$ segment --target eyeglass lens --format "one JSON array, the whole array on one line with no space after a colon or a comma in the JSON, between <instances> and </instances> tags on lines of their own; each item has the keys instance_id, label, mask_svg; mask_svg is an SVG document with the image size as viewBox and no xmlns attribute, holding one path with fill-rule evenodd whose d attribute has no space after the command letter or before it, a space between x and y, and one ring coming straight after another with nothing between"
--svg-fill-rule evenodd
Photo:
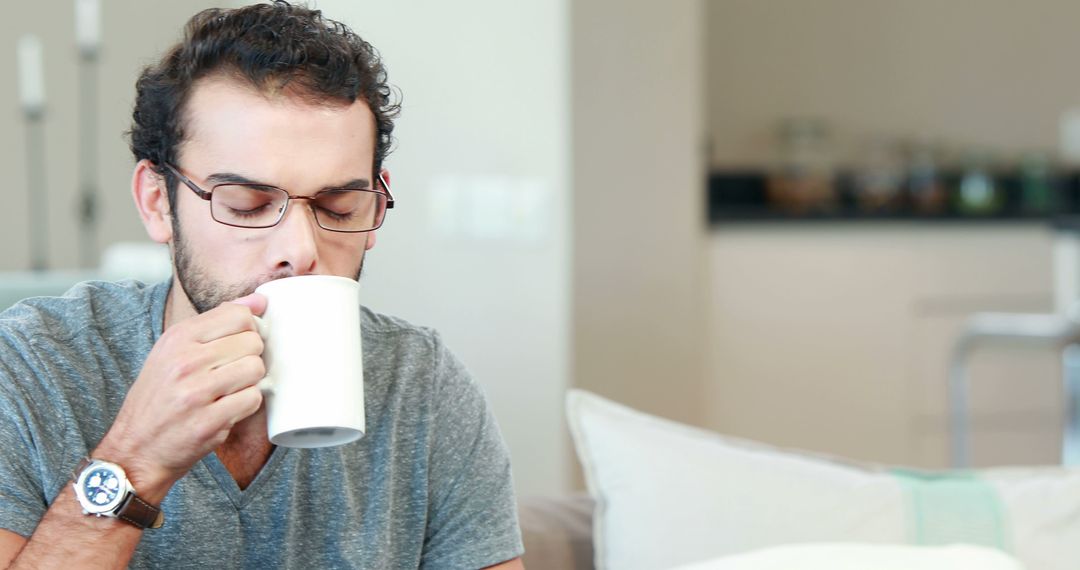
<instances>
[{"instance_id":1,"label":"eyeglass lens","mask_svg":"<svg viewBox=\"0 0 1080 570\"><path fill-rule=\"evenodd\" d=\"M279 188L255 185L243 185L227 184L214 187L211 197L211 213L216 221L233 226L254 228L271 227L279 222L290 199L287 193ZM326 230L353 232L372 230L380 226L385 213L387 199L384 193L372 190L354 189L332 189L323 191L310 198L291 198L310 201L318 224Z\"/></svg>"}]
</instances>

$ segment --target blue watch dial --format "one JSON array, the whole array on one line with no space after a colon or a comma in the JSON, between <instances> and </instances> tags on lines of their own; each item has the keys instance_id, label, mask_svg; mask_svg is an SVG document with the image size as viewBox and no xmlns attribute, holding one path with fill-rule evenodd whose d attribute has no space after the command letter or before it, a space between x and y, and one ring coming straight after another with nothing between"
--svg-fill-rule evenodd
<instances>
[{"instance_id":1,"label":"blue watch dial","mask_svg":"<svg viewBox=\"0 0 1080 570\"><path fill-rule=\"evenodd\" d=\"M89 472L83 481L82 491L85 497L92 503L99 506L104 506L115 500L121 491L119 479L112 470L105 468L99 468Z\"/></svg>"}]
</instances>

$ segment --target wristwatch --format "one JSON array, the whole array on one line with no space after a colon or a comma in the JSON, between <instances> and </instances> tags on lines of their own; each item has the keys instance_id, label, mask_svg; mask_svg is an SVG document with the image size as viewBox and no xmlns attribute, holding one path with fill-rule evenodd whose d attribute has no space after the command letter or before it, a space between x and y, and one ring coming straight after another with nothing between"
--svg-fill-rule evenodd
<instances>
[{"instance_id":1,"label":"wristwatch","mask_svg":"<svg viewBox=\"0 0 1080 570\"><path fill-rule=\"evenodd\" d=\"M86 457L81 460L75 471L73 484L77 499L85 514L118 518L127 522L141 529L149 528L153 529L160 528L164 522L164 514L160 509L139 498L127 478L124 470L119 465L98 459Z\"/></svg>"}]
</instances>

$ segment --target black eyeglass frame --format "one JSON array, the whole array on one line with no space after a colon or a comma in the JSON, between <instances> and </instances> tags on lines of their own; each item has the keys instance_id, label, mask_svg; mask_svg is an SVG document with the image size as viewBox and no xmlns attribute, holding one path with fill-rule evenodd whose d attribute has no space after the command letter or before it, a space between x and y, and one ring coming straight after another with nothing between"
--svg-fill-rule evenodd
<instances>
[{"instance_id":1,"label":"black eyeglass frame","mask_svg":"<svg viewBox=\"0 0 1080 570\"><path fill-rule=\"evenodd\" d=\"M223 183L214 185L209 191L203 189L171 164L166 162L163 165L200 198L206 201L211 201L214 189L220 186L256 186L262 188L277 190L287 196L286 203L273 224L255 226L239 225L221 221L213 215L213 210L211 206L211 217L217 222L227 226L248 229L263 229L273 227L279 224L284 217L292 200L314 200L320 192L339 190L361 191L386 195L386 210L393 209L395 200L391 193L389 184L381 172L377 174L378 181L382 186L383 192L372 188L330 188L322 190L314 196L295 196L283 189L269 184L249 183ZM377 226L363 230L345 230L329 228L323 225L317 213L313 211L316 222L321 228L327 231L342 233L364 233L374 231L381 228L385 220L385 210Z\"/></svg>"}]
</instances>

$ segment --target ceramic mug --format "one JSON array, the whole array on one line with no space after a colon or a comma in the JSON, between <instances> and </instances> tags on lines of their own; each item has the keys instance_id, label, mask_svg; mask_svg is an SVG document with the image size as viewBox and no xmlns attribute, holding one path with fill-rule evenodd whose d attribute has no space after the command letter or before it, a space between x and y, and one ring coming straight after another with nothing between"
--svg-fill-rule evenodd
<instances>
[{"instance_id":1,"label":"ceramic mug","mask_svg":"<svg viewBox=\"0 0 1080 570\"><path fill-rule=\"evenodd\" d=\"M258 287L255 291L267 297L267 311L256 321L264 343L263 357L267 372L260 384L268 414L268 433L270 441L279 446L304 448L325 447L348 443L363 437L365 426L359 285L356 280L335 276L308 275L273 280Z\"/></svg>"}]
</instances>

